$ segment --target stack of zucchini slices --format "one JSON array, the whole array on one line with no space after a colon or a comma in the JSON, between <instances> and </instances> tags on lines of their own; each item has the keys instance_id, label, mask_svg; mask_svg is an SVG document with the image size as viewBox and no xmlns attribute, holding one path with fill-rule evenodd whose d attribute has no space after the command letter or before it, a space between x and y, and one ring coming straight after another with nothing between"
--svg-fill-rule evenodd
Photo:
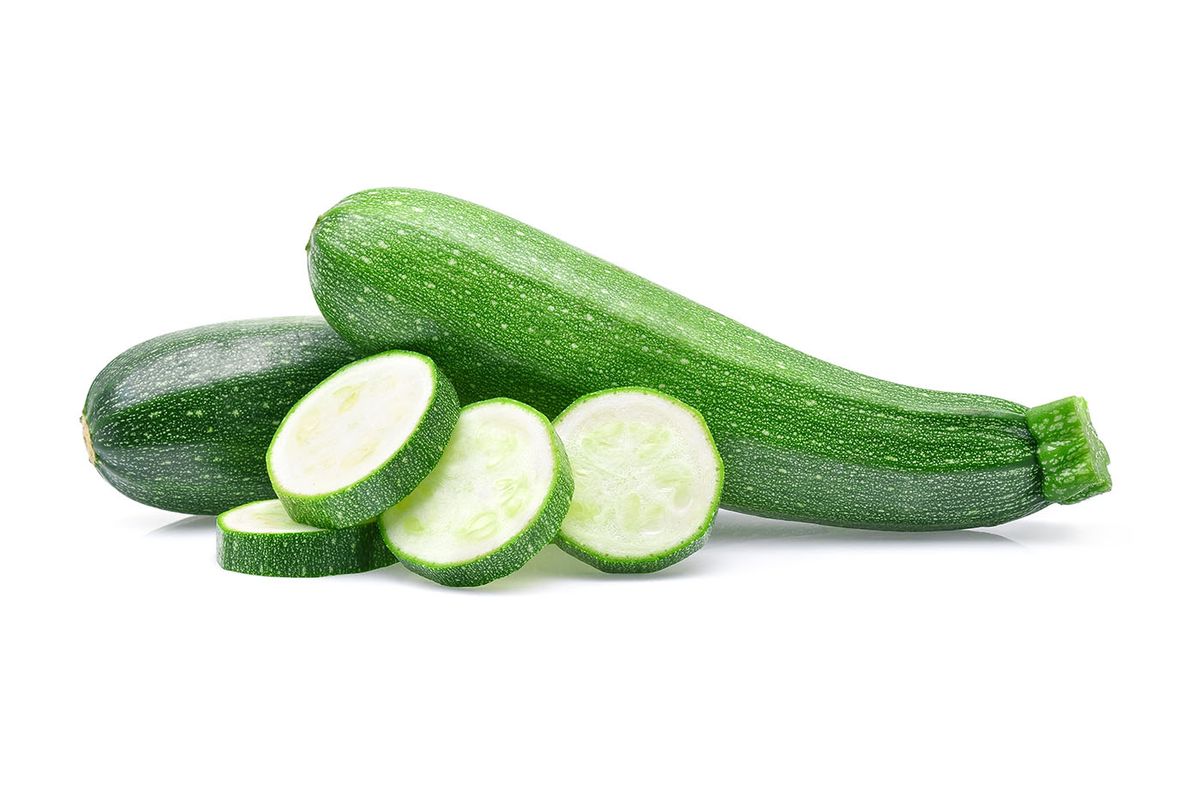
<instances>
[{"instance_id":1,"label":"stack of zucchini slices","mask_svg":"<svg viewBox=\"0 0 1200 788\"><path fill-rule=\"evenodd\" d=\"M506 397L477 402L461 409L454 387L429 358L412 352L390 351L349 363L313 388L282 419L266 454L267 470L277 498L240 505L218 516L218 562L226 569L254 575L304 577L363 572L398 562L418 574L447 586L478 586L515 572L550 542L599 569L611 572L654 572L687 557L704 543L719 500L722 477L721 462L701 415L677 400L649 389L619 389L588 395L562 413L554 424L534 408Z\"/></svg>"}]
</instances>

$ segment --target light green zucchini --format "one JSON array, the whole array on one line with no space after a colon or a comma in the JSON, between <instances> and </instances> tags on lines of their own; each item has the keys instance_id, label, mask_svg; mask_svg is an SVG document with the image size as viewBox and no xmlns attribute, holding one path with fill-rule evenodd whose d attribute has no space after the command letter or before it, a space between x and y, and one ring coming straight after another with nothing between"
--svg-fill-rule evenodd
<instances>
[{"instance_id":1,"label":"light green zucchini","mask_svg":"<svg viewBox=\"0 0 1200 788\"><path fill-rule=\"evenodd\" d=\"M555 538L571 500L573 481L567 455L546 416L523 404L508 399L493 399L464 408L447 449L436 469L408 497L383 513L378 522L385 540L401 563L418 574L448 586L479 586L512 573Z\"/></svg>"},{"instance_id":2,"label":"light green zucchini","mask_svg":"<svg viewBox=\"0 0 1200 788\"><path fill-rule=\"evenodd\" d=\"M279 500L265 500L240 506L217 516L217 561L225 569L247 574L282 577L315 577L368 571L393 564L396 560L382 540L375 521L348 528L324 529L298 523L291 519Z\"/></svg>"},{"instance_id":3,"label":"light green zucchini","mask_svg":"<svg viewBox=\"0 0 1200 788\"><path fill-rule=\"evenodd\" d=\"M166 510L194 514L217 514L237 505L274 496L265 464L265 453L283 416L314 385L359 356L319 317L286 317L218 323L161 335L126 350L104 367L89 388L81 420L89 460L105 480L131 499Z\"/></svg>"},{"instance_id":4,"label":"light green zucchini","mask_svg":"<svg viewBox=\"0 0 1200 788\"><path fill-rule=\"evenodd\" d=\"M1080 475L1064 476L1058 463L1047 463L1028 409L1005 399L912 388L861 375L808 356L520 222L463 200L418 190L374 189L347 197L318 219L309 239L309 274L316 301L330 324L361 351L403 347L431 355L452 379L466 402L503 394L554 415L584 393L612 387L644 385L687 401L705 416L726 466L722 506L767 516L857 527L927 530L993 525L1034 513L1052 502L1071 503L1110 488L1106 456L1087 421L1061 422L1053 441L1066 444L1065 454L1082 455ZM1074 414L1085 419L1081 400L1071 400Z\"/></svg>"},{"instance_id":5,"label":"light green zucchini","mask_svg":"<svg viewBox=\"0 0 1200 788\"><path fill-rule=\"evenodd\" d=\"M356 361L337 371L300 400L284 418L267 452L267 467L276 493L290 516L298 522L325 528L353 527L373 518L411 492L436 465L447 444L460 411L454 388L427 356L401 351L390 351Z\"/></svg>"},{"instance_id":6,"label":"light green zucchini","mask_svg":"<svg viewBox=\"0 0 1200 788\"><path fill-rule=\"evenodd\" d=\"M622 388L587 394L563 411L553 423L570 460L575 482L574 496L557 541L564 551L606 572L623 573L657 571L678 562L697 551L706 542L720 498L723 474L721 459L701 414L678 400L650 389Z\"/></svg>"}]
</instances>

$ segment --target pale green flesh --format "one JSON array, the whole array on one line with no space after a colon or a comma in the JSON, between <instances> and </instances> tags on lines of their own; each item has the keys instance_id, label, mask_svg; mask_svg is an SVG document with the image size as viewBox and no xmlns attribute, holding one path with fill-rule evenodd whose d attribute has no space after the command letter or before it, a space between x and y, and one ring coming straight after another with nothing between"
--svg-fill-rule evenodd
<instances>
[{"instance_id":1,"label":"pale green flesh","mask_svg":"<svg viewBox=\"0 0 1200 788\"><path fill-rule=\"evenodd\" d=\"M538 515L554 481L555 465L553 450L544 421L526 407L504 401L484 403L464 410L437 467L409 496L380 515L380 525L391 548L401 558L433 566L460 565L497 550L521 533Z\"/></svg>"},{"instance_id":2,"label":"pale green flesh","mask_svg":"<svg viewBox=\"0 0 1200 788\"><path fill-rule=\"evenodd\" d=\"M295 522L288 514L279 500L267 500L242 506L223 514L220 519L221 527L229 531L258 534L280 534L314 532L321 532L323 529Z\"/></svg>"},{"instance_id":3,"label":"pale green flesh","mask_svg":"<svg viewBox=\"0 0 1200 788\"><path fill-rule=\"evenodd\" d=\"M560 535L582 549L617 559L650 558L680 548L708 528L720 496L722 467L702 418L674 400L652 392L624 389L587 397L566 410L554 423L570 460L575 480L575 493Z\"/></svg>"},{"instance_id":4,"label":"pale green flesh","mask_svg":"<svg viewBox=\"0 0 1200 788\"><path fill-rule=\"evenodd\" d=\"M432 397L434 381L431 368L416 356L388 354L351 365L322 383L301 401L281 425L270 454L271 469L277 488L295 495L320 495L341 489L369 475L402 447L416 428Z\"/></svg>"},{"instance_id":5,"label":"pale green flesh","mask_svg":"<svg viewBox=\"0 0 1200 788\"><path fill-rule=\"evenodd\" d=\"M428 357L395 349L352 363L328 378L297 404L284 420L267 453L267 467L275 491L293 520L324 528L348 528L372 520L411 492L435 467L448 442L461 408L453 387Z\"/></svg>"}]
</instances>

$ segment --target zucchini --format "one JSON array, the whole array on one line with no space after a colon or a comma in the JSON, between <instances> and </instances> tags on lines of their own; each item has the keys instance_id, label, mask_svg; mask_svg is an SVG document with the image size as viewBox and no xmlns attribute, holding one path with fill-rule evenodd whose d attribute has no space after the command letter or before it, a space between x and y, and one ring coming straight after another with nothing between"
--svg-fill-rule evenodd
<instances>
[{"instance_id":1,"label":"zucchini","mask_svg":"<svg viewBox=\"0 0 1200 788\"><path fill-rule=\"evenodd\" d=\"M707 540L720 497L723 473L721 459L701 414L678 400L649 389L623 388L588 394L564 410L553 424L568 454L575 481L575 492L557 541L562 550L604 571L618 573L651 572L670 566L697 551Z\"/></svg>"},{"instance_id":2,"label":"zucchini","mask_svg":"<svg viewBox=\"0 0 1200 788\"><path fill-rule=\"evenodd\" d=\"M361 351L403 346L432 356L454 381L465 401L500 395L515 397L553 415L587 392L621 386L648 386L689 402L703 414L725 461L724 507L764 516L860 528L931 530L990 526L1028 515L1051 503L1068 504L1110 489L1106 456L1087 421L1067 423L1054 439L1084 456L1083 475L1061 477L1057 465L1040 463L1038 436L1024 406L998 398L918 389L873 378L817 360L509 217L443 194L406 190L374 190L350 195L319 218L308 241L308 265L313 293L327 321ZM1074 411L1087 419L1080 400L1072 398Z\"/></svg>"},{"instance_id":3,"label":"zucchini","mask_svg":"<svg viewBox=\"0 0 1200 788\"><path fill-rule=\"evenodd\" d=\"M356 361L335 372L301 399L284 418L267 452L267 467L274 489L289 515L298 522L323 528L341 528L361 525L410 493L435 467L448 442L459 413L459 402L453 387L427 356L401 351L389 351Z\"/></svg>"},{"instance_id":4,"label":"zucchini","mask_svg":"<svg viewBox=\"0 0 1200 788\"><path fill-rule=\"evenodd\" d=\"M572 498L573 480L565 450L545 416L524 404L506 399L494 399L465 407L441 462L413 493L381 515L379 525L385 541L402 564L418 574L448 586L479 586L512 573L555 538Z\"/></svg>"},{"instance_id":5,"label":"zucchini","mask_svg":"<svg viewBox=\"0 0 1200 788\"><path fill-rule=\"evenodd\" d=\"M247 574L280 577L315 577L368 571L393 564L396 560L382 540L375 522L371 521L356 527L337 529L322 529L298 523L291 519L279 500L265 500L240 506L217 516L217 561L225 569Z\"/></svg>"},{"instance_id":6,"label":"zucchini","mask_svg":"<svg viewBox=\"0 0 1200 788\"><path fill-rule=\"evenodd\" d=\"M88 391L81 419L88 458L103 478L128 497L151 506L182 513L214 515L241 504L274 496L263 458L281 419L300 397L328 375L359 356L319 317L287 317L219 323L165 334L127 349L101 370Z\"/></svg>"},{"instance_id":7,"label":"zucchini","mask_svg":"<svg viewBox=\"0 0 1200 788\"><path fill-rule=\"evenodd\" d=\"M500 395L516 397L553 416L585 392L630 385L654 388L688 402L703 413L726 465L723 507L777 518L881 529L932 530L993 525L1034 513L1052 502L1071 503L1110 488L1106 457L1091 429L1081 400L1070 400L1081 421L1061 424L1054 440L1080 456L1081 475L1063 476L1059 464L1046 463L1028 408L987 396L938 392L890 383L822 362L506 216L449 196L415 190L375 189L347 197L318 219L307 244L310 280L317 303L329 323L361 351L403 346L432 356L456 384L465 402Z\"/></svg>"}]
</instances>

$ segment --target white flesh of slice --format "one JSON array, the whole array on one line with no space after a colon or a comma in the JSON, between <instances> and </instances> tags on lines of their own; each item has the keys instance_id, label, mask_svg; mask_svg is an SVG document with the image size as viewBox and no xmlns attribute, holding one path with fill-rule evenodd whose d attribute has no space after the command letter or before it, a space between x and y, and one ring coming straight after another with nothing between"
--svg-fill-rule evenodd
<instances>
[{"instance_id":1,"label":"white flesh of slice","mask_svg":"<svg viewBox=\"0 0 1200 788\"><path fill-rule=\"evenodd\" d=\"M429 406L434 391L434 373L424 360L408 355L383 355L354 365L328 379L307 395L283 423L271 453L276 484L295 495L318 495L336 491L368 476L397 452L409 438Z\"/></svg>"},{"instance_id":2,"label":"white flesh of slice","mask_svg":"<svg viewBox=\"0 0 1200 788\"><path fill-rule=\"evenodd\" d=\"M320 531L324 529L298 523L291 519L279 500L267 500L237 508L221 516L221 522L227 530L245 533L257 533L272 534Z\"/></svg>"},{"instance_id":3,"label":"white flesh of slice","mask_svg":"<svg viewBox=\"0 0 1200 788\"><path fill-rule=\"evenodd\" d=\"M465 407L453 432L447 448L435 470L408 497L383 513L379 519L393 548L407 556L429 564L457 564L477 558L505 544L525 528L539 512L554 480L554 461L552 445L544 423L533 412L517 404L500 401Z\"/></svg>"},{"instance_id":4,"label":"white flesh of slice","mask_svg":"<svg viewBox=\"0 0 1200 788\"><path fill-rule=\"evenodd\" d=\"M562 526L562 534L588 550L621 558L649 557L681 545L709 522L718 492L719 469L707 431L692 412L654 394L623 390L586 399L568 409L556 423L556 429L566 449L575 479L574 499Z\"/></svg>"}]
</instances>

